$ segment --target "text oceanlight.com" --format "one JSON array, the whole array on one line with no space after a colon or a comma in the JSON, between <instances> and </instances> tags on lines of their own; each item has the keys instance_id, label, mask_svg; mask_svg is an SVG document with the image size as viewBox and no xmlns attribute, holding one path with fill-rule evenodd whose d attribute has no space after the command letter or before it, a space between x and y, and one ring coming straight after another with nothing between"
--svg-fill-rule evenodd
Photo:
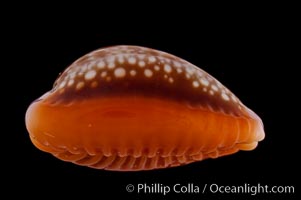
<instances>
[{"instance_id":1,"label":"text oceanlight.com","mask_svg":"<svg viewBox=\"0 0 301 200\"><path fill-rule=\"evenodd\" d=\"M218 194L248 194L252 195L263 194L294 194L295 190L294 186L271 185L259 184L261 183L255 184L250 184L246 183L239 185L222 185L214 183L208 184L199 184L191 183L183 184L177 183L173 185L169 185L158 183L146 184L148 183L140 183L135 185L133 184L128 184L126 187L126 191L131 193L146 194L161 194L166 195L170 193L177 193L186 194L184 193L193 194L203 194L207 193Z\"/></svg>"}]
</instances>

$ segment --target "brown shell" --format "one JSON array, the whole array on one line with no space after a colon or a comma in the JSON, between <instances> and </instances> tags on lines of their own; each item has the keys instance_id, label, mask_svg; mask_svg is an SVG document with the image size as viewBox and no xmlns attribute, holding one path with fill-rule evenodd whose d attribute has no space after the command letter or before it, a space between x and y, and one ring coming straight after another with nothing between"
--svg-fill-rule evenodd
<instances>
[{"instance_id":1,"label":"brown shell","mask_svg":"<svg viewBox=\"0 0 301 200\"><path fill-rule=\"evenodd\" d=\"M158 168L179 165L206 158L233 153L240 149L245 150L255 148L258 141L262 140L264 136L263 126L259 117L240 102L238 98L218 81L203 70L180 58L161 51L135 46L114 46L94 51L80 58L65 70L56 81L53 89L31 105L27 114L27 125L33 141L38 148L51 153L61 159L66 160L96 168L103 168L115 170L138 170ZM180 140L181 134L191 140L205 140L209 149L204 148L203 142L181 144ZM165 139L158 139L160 130L167 135ZM146 122L153 123L153 127L145 131ZM117 136L123 139L117 145L113 141ZM76 142L67 144L66 135ZM45 140L45 132L53 138ZM179 131L167 128L171 125L176 127ZM60 122L66 125L62 128L57 128ZM151 137L155 138L156 142L149 144ZM181 124L182 117L188 124ZM48 144L51 139L52 143L51 148L44 143ZM82 117L82 121L77 118L72 119L75 116ZM161 126L160 122L165 123L166 127ZM112 124L123 126L115 128ZM87 142L81 143L79 137ZM84 127L92 125L94 129ZM95 135L87 139L90 133ZM73 129L72 125L77 127L79 129ZM32 121L38 119L40 123ZM174 136L174 143L170 142ZM74 152L70 148L78 149ZM233 137L226 135L232 133ZM159 113L165 113L165 117ZM122 136L120 132L126 132ZM93 138L98 142L92 142ZM136 140L141 142L137 145Z\"/></svg>"}]
</instances>

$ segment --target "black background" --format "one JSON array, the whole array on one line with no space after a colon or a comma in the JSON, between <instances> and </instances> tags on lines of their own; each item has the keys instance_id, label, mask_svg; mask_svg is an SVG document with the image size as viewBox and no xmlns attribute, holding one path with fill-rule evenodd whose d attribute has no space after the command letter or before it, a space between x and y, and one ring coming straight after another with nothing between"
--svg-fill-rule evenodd
<instances>
[{"instance_id":1,"label":"black background","mask_svg":"<svg viewBox=\"0 0 301 200\"><path fill-rule=\"evenodd\" d=\"M293 71L296 65L291 63L289 51L294 42L288 35L290 26L280 21L281 17L272 19L268 17L263 19L245 18L237 21L237 17L229 19L219 19L213 22L205 22L197 13L188 20L170 18L154 19L140 22L131 20L112 20L107 23L99 22L90 26L83 20L71 25L69 20L63 21L63 26L58 26L51 20L37 21L32 18L18 21L18 25L26 24L25 28L20 26L10 32L5 40L11 44L7 47L8 56L4 59L10 62L7 87L8 104L3 107L8 111L4 125L9 127L4 134L3 146L5 150L3 164L7 168L4 172L8 178L5 184L7 188L13 188L12 196L20 193L20 189L26 187L31 188L21 195L33 197L42 197L36 193L55 198L83 196L96 199L108 199L120 194L125 198L142 199L149 195L126 192L125 187L128 184L148 183L146 184L159 183L167 185L194 183L201 186L214 183L222 185L262 184L275 185L295 185L295 193L298 193L297 180L297 163L299 159L296 136L300 131L297 125L298 117L294 116L299 108L296 103L298 91L298 83ZM266 137L254 151L237 153L230 156L207 160L176 168L139 172L114 172L87 168L61 161L48 154L38 150L31 144L24 123L25 112L30 103L51 88L59 73L79 57L98 48L119 44L138 45L165 51L185 59L207 71L225 85L262 118L265 126ZM208 193L204 194L173 194L166 197L174 196L178 199L205 199L213 197L219 199L224 197L237 198L248 198L254 196L231 194L213 194ZM296 197L296 194L274 194L266 195L258 194L253 199L275 198L286 199ZM163 194L156 194L154 199L164 199Z\"/></svg>"}]
</instances>

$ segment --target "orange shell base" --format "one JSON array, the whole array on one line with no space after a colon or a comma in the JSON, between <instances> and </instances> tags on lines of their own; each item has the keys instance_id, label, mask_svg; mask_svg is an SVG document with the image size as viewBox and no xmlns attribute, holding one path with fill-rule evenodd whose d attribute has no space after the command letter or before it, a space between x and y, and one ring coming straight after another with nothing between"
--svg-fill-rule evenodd
<instances>
[{"instance_id":1,"label":"orange shell base","mask_svg":"<svg viewBox=\"0 0 301 200\"><path fill-rule=\"evenodd\" d=\"M30 107L26 115L26 122L32 142L41 150L51 153L59 159L94 168L111 170L124 171L147 170L181 165L209 158L213 158L234 153L240 150L252 150L257 146L257 142L263 139L264 135L262 126L259 121L255 119L233 116L211 111L206 108L197 109L176 102L152 98L130 96L126 97L95 98L71 103L67 105L52 105L42 101L34 102Z\"/></svg>"}]
</instances>

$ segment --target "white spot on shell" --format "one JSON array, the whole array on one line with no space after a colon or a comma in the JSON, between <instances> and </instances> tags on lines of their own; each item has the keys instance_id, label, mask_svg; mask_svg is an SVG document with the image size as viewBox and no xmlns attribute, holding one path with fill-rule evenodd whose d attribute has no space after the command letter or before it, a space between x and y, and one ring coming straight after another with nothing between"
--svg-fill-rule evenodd
<instances>
[{"instance_id":1,"label":"white spot on shell","mask_svg":"<svg viewBox=\"0 0 301 200\"><path fill-rule=\"evenodd\" d=\"M91 70L87 72L86 73L84 77L86 80L90 80L94 78L95 78L96 74L97 74L95 70Z\"/></svg>"},{"instance_id":2,"label":"white spot on shell","mask_svg":"<svg viewBox=\"0 0 301 200\"><path fill-rule=\"evenodd\" d=\"M169 77L168 81L171 83L175 82L174 81L172 77Z\"/></svg>"},{"instance_id":3,"label":"white spot on shell","mask_svg":"<svg viewBox=\"0 0 301 200\"><path fill-rule=\"evenodd\" d=\"M72 86L74 84L74 80L72 79L70 80L69 80L67 85L70 86Z\"/></svg>"},{"instance_id":4,"label":"white spot on shell","mask_svg":"<svg viewBox=\"0 0 301 200\"><path fill-rule=\"evenodd\" d=\"M134 57L130 57L128 60L129 64L135 64L136 62L136 58Z\"/></svg>"},{"instance_id":5,"label":"white spot on shell","mask_svg":"<svg viewBox=\"0 0 301 200\"><path fill-rule=\"evenodd\" d=\"M98 62L97 66L99 69L103 69L105 66L105 62L103 61L99 61L101 62Z\"/></svg>"},{"instance_id":6,"label":"white spot on shell","mask_svg":"<svg viewBox=\"0 0 301 200\"><path fill-rule=\"evenodd\" d=\"M209 93L210 95L214 95L214 91L210 90Z\"/></svg>"},{"instance_id":7,"label":"white spot on shell","mask_svg":"<svg viewBox=\"0 0 301 200\"><path fill-rule=\"evenodd\" d=\"M218 91L218 87L215 85L211 85L212 90L214 91Z\"/></svg>"},{"instance_id":8,"label":"white spot on shell","mask_svg":"<svg viewBox=\"0 0 301 200\"><path fill-rule=\"evenodd\" d=\"M143 61L139 61L138 64L140 67L144 67L145 66L145 62Z\"/></svg>"},{"instance_id":9,"label":"white spot on shell","mask_svg":"<svg viewBox=\"0 0 301 200\"><path fill-rule=\"evenodd\" d=\"M156 58L153 56L152 56L148 57L148 59L149 63L153 63L156 62Z\"/></svg>"},{"instance_id":10,"label":"white spot on shell","mask_svg":"<svg viewBox=\"0 0 301 200\"><path fill-rule=\"evenodd\" d=\"M131 76L135 76L137 72L135 70L131 70L130 73Z\"/></svg>"},{"instance_id":11,"label":"white spot on shell","mask_svg":"<svg viewBox=\"0 0 301 200\"><path fill-rule=\"evenodd\" d=\"M200 81L201 84L205 86L208 86L209 85L209 81L207 79L203 78L201 78Z\"/></svg>"},{"instance_id":12,"label":"white spot on shell","mask_svg":"<svg viewBox=\"0 0 301 200\"><path fill-rule=\"evenodd\" d=\"M145 69L144 71L144 75L149 78L152 77L153 73L150 69Z\"/></svg>"},{"instance_id":13,"label":"white spot on shell","mask_svg":"<svg viewBox=\"0 0 301 200\"><path fill-rule=\"evenodd\" d=\"M59 85L59 89L65 88L64 87L66 84L66 82L64 81Z\"/></svg>"},{"instance_id":14,"label":"white spot on shell","mask_svg":"<svg viewBox=\"0 0 301 200\"><path fill-rule=\"evenodd\" d=\"M164 71L168 73L171 73L172 69L170 65L166 64L164 66Z\"/></svg>"},{"instance_id":15,"label":"white spot on shell","mask_svg":"<svg viewBox=\"0 0 301 200\"><path fill-rule=\"evenodd\" d=\"M80 69L80 72L84 72L88 69L88 65L87 64L83 65Z\"/></svg>"},{"instance_id":16,"label":"white spot on shell","mask_svg":"<svg viewBox=\"0 0 301 200\"><path fill-rule=\"evenodd\" d=\"M82 82L77 83L76 88L76 90L79 90L83 88L85 84L85 83L81 81Z\"/></svg>"},{"instance_id":17,"label":"white spot on shell","mask_svg":"<svg viewBox=\"0 0 301 200\"><path fill-rule=\"evenodd\" d=\"M164 77L166 80L168 77L168 75L165 74Z\"/></svg>"},{"instance_id":18,"label":"white spot on shell","mask_svg":"<svg viewBox=\"0 0 301 200\"><path fill-rule=\"evenodd\" d=\"M115 68L115 63L113 62L111 62L108 64L108 68L111 69Z\"/></svg>"},{"instance_id":19,"label":"white spot on shell","mask_svg":"<svg viewBox=\"0 0 301 200\"><path fill-rule=\"evenodd\" d=\"M96 61L92 62L89 63L87 68L89 69L87 70L91 70L95 65L95 62Z\"/></svg>"},{"instance_id":20,"label":"white spot on shell","mask_svg":"<svg viewBox=\"0 0 301 200\"><path fill-rule=\"evenodd\" d=\"M194 71L195 70L189 67L186 67L186 72L191 75L193 75Z\"/></svg>"},{"instance_id":21,"label":"white spot on shell","mask_svg":"<svg viewBox=\"0 0 301 200\"><path fill-rule=\"evenodd\" d=\"M110 63L114 62L115 61L115 57L114 56L110 56L107 58L107 62Z\"/></svg>"},{"instance_id":22,"label":"white spot on shell","mask_svg":"<svg viewBox=\"0 0 301 200\"><path fill-rule=\"evenodd\" d=\"M117 57L119 57L117 59L120 64L123 64L124 63L124 59L122 55L118 55Z\"/></svg>"},{"instance_id":23,"label":"white spot on shell","mask_svg":"<svg viewBox=\"0 0 301 200\"><path fill-rule=\"evenodd\" d=\"M201 77L204 75L203 72L202 72L199 70L197 70L197 74L200 78Z\"/></svg>"},{"instance_id":24,"label":"white spot on shell","mask_svg":"<svg viewBox=\"0 0 301 200\"><path fill-rule=\"evenodd\" d=\"M193 84L194 89L195 88L199 87L199 83L197 81L193 81L192 86Z\"/></svg>"},{"instance_id":25,"label":"white spot on shell","mask_svg":"<svg viewBox=\"0 0 301 200\"><path fill-rule=\"evenodd\" d=\"M206 92L207 92L207 88L203 88L203 91Z\"/></svg>"},{"instance_id":26,"label":"white spot on shell","mask_svg":"<svg viewBox=\"0 0 301 200\"><path fill-rule=\"evenodd\" d=\"M230 100L229 96L225 93L223 93L221 94L222 98L226 101L229 101Z\"/></svg>"},{"instance_id":27,"label":"white spot on shell","mask_svg":"<svg viewBox=\"0 0 301 200\"><path fill-rule=\"evenodd\" d=\"M213 81L213 78L210 76L207 77L208 81Z\"/></svg>"},{"instance_id":28,"label":"white spot on shell","mask_svg":"<svg viewBox=\"0 0 301 200\"><path fill-rule=\"evenodd\" d=\"M155 65L154 68L157 72L158 71L160 70L160 67L157 65Z\"/></svg>"},{"instance_id":29,"label":"white spot on shell","mask_svg":"<svg viewBox=\"0 0 301 200\"><path fill-rule=\"evenodd\" d=\"M238 102L235 96L234 96L232 93L231 98L234 102Z\"/></svg>"},{"instance_id":30,"label":"white spot on shell","mask_svg":"<svg viewBox=\"0 0 301 200\"><path fill-rule=\"evenodd\" d=\"M105 71L104 70L101 74L101 77L106 77L107 76L107 72Z\"/></svg>"},{"instance_id":31,"label":"white spot on shell","mask_svg":"<svg viewBox=\"0 0 301 200\"><path fill-rule=\"evenodd\" d=\"M181 67L181 63L180 63L176 61L173 62L175 67L180 68Z\"/></svg>"},{"instance_id":32,"label":"white spot on shell","mask_svg":"<svg viewBox=\"0 0 301 200\"><path fill-rule=\"evenodd\" d=\"M71 79L75 78L76 76L76 72L71 72L73 73L69 73L71 74L69 75Z\"/></svg>"},{"instance_id":33,"label":"white spot on shell","mask_svg":"<svg viewBox=\"0 0 301 200\"><path fill-rule=\"evenodd\" d=\"M182 73L182 69L178 68L177 67L177 71L179 74Z\"/></svg>"},{"instance_id":34,"label":"white spot on shell","mask_svg":"<svg viewBox=\"0 0 301 200\"><path fill-rule=\"evenodd\" d=\"M116 69L115 68L114 74L116 78L121 78L125 77L126 73L125 69L121 67L120 67Z\"/></svg>"},{"instance_id":35,"label":"white spot on shell","mask_svg":"<svg viewBox=\"0 0 301 200\"><path fill-rule=\"evenodd\" d=\"M217 85L219 88L223 88L223 85L222 84L218 82Z\"/></svg>"}]
</instances>

